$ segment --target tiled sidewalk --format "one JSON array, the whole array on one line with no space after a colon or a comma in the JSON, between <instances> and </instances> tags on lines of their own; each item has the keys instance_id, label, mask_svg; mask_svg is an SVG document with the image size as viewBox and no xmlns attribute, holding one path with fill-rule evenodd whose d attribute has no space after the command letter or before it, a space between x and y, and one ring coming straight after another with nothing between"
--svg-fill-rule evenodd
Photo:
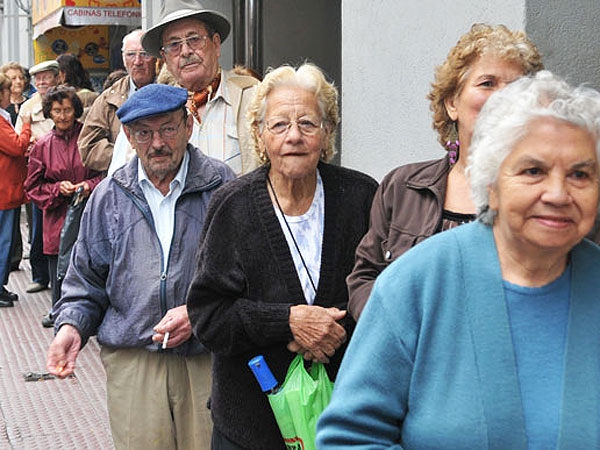
<instances>
[{"instance_id":1,"label":"tiled sidewalk","mask_svg":"<svg viewBox=\"0 0 600 450\"><path fill-rule=\"evenodd\" d=\"M77 450L97 449L102 450L113 449L106 407L106 383L105 374L99 356L99 348L94 338L90 340L79 355L77 362L76 377L72 379L25 382L24 374L28 372L45 372L45 363L47 348L53 337L53 330L41 327L41 319L47 312L51 303L49 290L31 294L25 293L25 288L30 281L30 268L28 260L22 260L21 270L11 273L8 288L19 295L19 300L13 308L0 308L0 450L72 449Z\"/></svg>"}]
</instances>

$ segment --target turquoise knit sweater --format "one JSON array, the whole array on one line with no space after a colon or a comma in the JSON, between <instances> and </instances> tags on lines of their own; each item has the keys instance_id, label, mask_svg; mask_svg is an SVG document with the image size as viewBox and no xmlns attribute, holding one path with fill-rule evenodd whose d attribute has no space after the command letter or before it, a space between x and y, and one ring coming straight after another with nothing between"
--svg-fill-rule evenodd
<instances>
[{"instance_id":1,"label":"turquoise knit sweater","mask_svg":"<svg viewBox=\"0 0 600 450\"><path fill-rule=\"evenodd\" d=\"M491 227L475 222L435 236L412 249L392 264L380 276L350 343L340 369L331 403L320 419L317 439L318 449L378 448L433 449L528 449L513 349L499 263ZM572 250L571 304L567 336L563 393L558 449L600 448L600 276L600 247L585 240Z\"/></svg>"}]
</instances>

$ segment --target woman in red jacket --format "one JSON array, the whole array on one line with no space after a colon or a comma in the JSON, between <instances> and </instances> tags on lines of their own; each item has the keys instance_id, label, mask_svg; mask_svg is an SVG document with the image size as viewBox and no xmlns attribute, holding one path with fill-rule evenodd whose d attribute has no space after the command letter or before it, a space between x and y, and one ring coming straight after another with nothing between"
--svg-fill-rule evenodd
<instances>
[{"instance_id":1,"label":"woman in red jacket","mask_svg":"<svg viewBox=\"0 0 600 450\"><path fill-rule=\"evenodd\" d=\"M43 250L49 261L49 270L52 286L52 304L56 303L60 295L60 284L56 276L61 230L71 198L79 187L83 187L84 196L88 196L93 189L102 179L102 173L83 167L77 144L77 140L83 125L77 119L83 114L83 105L74 88L65 86L59 86L49 90L42 100L42 105L44 116L52 119L55 125L51 131L36 142L29 156L28 172L25 187L28 196L43 212ZM53 319L48 315L42 321L42 326L53 327Z\"/></svg>"},{"instance_id":2,"label":"woman in red jacket","mask_svg":"<svg viewBox=\"0 0 600 450\"><path fill-rule=\"evenodd\" d=\"M12 81L5 75L0 73L0 171L1 175L0 180L0 274L1 287L0 292L0 307L12 307L14 301L18 299L17 295L8 291L5 286L8 282L10 255L15 217L21 206L26 200L23 184L27 173L25 154L28 147L31 134L29 117L24 118L22 130L20 136L16 133L13 127L10 116L6 109L10 104L11 87Z\"/></svg>"}]
</instances>

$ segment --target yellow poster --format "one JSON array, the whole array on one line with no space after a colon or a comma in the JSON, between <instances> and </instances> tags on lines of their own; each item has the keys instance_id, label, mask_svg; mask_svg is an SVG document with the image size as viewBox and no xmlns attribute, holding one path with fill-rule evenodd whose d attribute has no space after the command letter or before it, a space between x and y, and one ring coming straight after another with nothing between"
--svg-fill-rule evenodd
<instances>
[{"instance_id":1,"label":"yellow poster","mask_svg":"<svg viewBox=\"0 0 600 450\"><path fill-rule=\"evenodd\" d=\"M36 64L45 60L55 59L60 53L71 53L79 57L84 67L89 70L100 69L109 69L109 35L107 26L86 26L78 28L66 28L62 27L50 29L34 41L34 51Z\"/></svg>"}]
</instances>

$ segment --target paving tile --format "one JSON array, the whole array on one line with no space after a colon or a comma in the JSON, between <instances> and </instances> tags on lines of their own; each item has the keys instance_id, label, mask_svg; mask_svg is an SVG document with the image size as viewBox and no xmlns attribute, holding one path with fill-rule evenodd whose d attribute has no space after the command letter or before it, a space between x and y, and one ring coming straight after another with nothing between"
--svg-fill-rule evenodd
<instances>
[{"instance_id":1,"label":"paving tile","mask_svg":"<svg viewBox=\"0 0 600 450\"><path fill-rule=\"evenodd\" d=\"M30 382L25 381L24 374L28 372L45 372L45 362L47 349L53 337L53 330L41 327L41 319L47 313L51 303L50 290L30 294L25 292L25 287L31 282L29 260L22 260L21 270L10 273L8 289L19 294L19 300L13 308L0 308L0 413L0 450L45 450L49 449L80 450L114 450L111 437L106 406L106 376L99 357L99 346L93 337L80 353L78 358L75 378L63 380L56 379ZM26 236L26 226L22 225L23 236ZM24 241L25 253L30 250Z\"/></svg>"}]
</instances>

